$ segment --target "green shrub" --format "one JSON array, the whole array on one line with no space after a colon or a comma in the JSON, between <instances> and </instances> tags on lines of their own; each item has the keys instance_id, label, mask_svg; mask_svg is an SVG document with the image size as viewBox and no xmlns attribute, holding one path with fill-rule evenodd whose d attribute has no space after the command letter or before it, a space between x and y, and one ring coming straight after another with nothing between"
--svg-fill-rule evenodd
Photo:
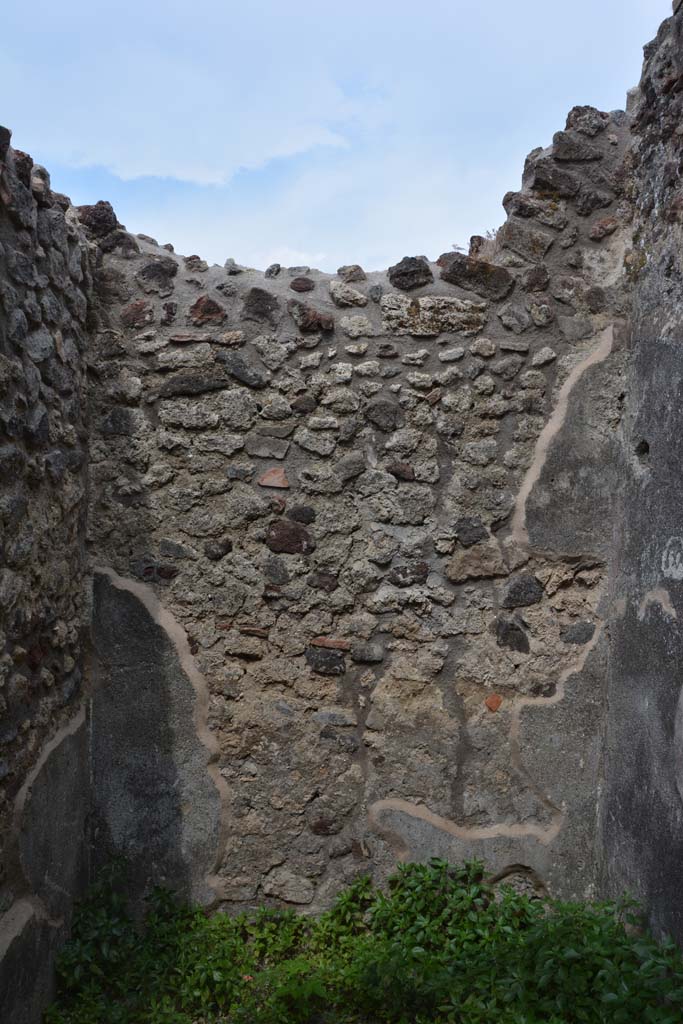
<instances>
[{"instance_id":1,"label":"green shrub","mask_svg":"<svg viewBox=\"0 0 683 1024\"><path fill-rule=\"evenodd\" d=\"M144 922L137 924L128 917L115 875L103 879L76 912L72 939L60 958L58 999L46 1014L47 1024L680 1024L683 1020L683 959L673 943L659 943L626 927L635 921L632 904L544 902L504 889L496 893L486 884L482 865L475 862L458 867L435 860L426 865L401 865L383 893L364 877L341 894L332 908L317 919L264 909L251 916L206 915L200 910L177 903L167 891L152 894Z\"/></svg>"}]
</instances>

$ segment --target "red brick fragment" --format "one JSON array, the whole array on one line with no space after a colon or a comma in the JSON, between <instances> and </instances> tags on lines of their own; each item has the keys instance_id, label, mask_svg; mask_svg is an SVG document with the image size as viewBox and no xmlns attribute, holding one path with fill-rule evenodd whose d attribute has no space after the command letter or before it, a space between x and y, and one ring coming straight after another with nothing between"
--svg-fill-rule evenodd
<instances>
[{"instance_id":1,"label":"red brick fragment","mask_svg":"<svg viewBox=\"0 0 683 1024\"><path fill-rule=\"evenodd\" d=\"M503 698L496 694L492 694L486 698L485 703L487 708L492 712L497 712L501 706L503 702Z\"/></svg>"},{"instance_id":2,"label":"red brick fragment","mask_svg":"<svg viewBox=\"0 0 683 1024\"><path fill-rule=\"evenodd\" d=\"M311 646L343 651L349 651L351 648L351 641L347 640L322 636L314 638L311 642Z\"/></svg>"},{"instance_id":3,"label":"red brick fragment","mask_svg":"<svg viewBox=\"0 0 683 1024\"><path fill-rule=\"evenodd\" d=\"M284 469L280 467L274 467L264 472L257 481L258 485L265 488L289 489L290 485Z\"/></svg>"}]
</instances>

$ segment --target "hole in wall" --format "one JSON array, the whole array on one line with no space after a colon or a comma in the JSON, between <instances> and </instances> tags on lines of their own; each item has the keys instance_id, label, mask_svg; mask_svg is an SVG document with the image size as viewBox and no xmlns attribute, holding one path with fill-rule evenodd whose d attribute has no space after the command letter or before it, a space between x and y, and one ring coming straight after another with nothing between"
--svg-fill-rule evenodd
<instances>
[{"instance_id":1,"label":"hole in wall","mask_svg":"<svg viewBox=\"0 0 683 1024\"><path fill-rule=\"evenodd\" d=\"M639 458L644 459L648 457L650 452L650 446L647 440L641 439L635 446L635 453Z\"/></svg>"}]
</instances>

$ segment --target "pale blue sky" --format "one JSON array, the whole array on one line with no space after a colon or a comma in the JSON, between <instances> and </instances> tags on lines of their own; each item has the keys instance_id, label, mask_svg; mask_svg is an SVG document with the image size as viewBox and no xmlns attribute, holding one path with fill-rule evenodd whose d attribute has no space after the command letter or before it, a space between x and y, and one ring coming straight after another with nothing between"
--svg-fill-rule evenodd
<instances>
[{"instance_id":1,"label":"pale blue sky","mask_svg":"<svg viewBox=\"0 0 683 1024\"><path fill-rule=\"evenodd\" d=\"M80 204L108 198L126 226L221 264L228 256L251 266L306 263L328 270L352 261L377 270L408 254L435 256L503 222L502 194L519 186L524 157L534 146L547 145L573 105L588 103L604 109L623 108L627 89L639 79L643 47L671 11L670 0L434 0L348 0L334 4L304 0L31 0L4 0L0 44L0 121L14 130L13 142L51 170L53 186Z\"/></svg>"}]
</instances>

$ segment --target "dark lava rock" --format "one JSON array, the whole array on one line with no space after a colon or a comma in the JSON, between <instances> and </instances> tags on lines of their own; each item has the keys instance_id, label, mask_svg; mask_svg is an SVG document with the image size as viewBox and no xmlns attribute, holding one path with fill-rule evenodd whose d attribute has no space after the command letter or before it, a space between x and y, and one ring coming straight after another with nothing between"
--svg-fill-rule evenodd
<instances>
[{"instance_id":1,"label":"dark lava rock","mask_svg":"<svg viewBox=\"0 0 683 1024\"><path fill-rule=\"evenodd\" d=\"M11 137L11 131L7 128L3 126L0 126L0 160L4 160L10 145Z\"/></svg>"},{"instance_id":2,"label":"dark lava rock","mask_svg":"<svg viewBox=\"0 0 683 1024\"><path fill-rule=\"evenodd\" d=\"M468 548L488 538L488 531L481 521L478 517L461 517L455 524L454 528L458 540L463 547Z\"/></svg>"},{"instance_id":3,"label":"dark lava rock","mask_svg":"<svg viewBox=\"0 0 683 1024\"><path fill-rule=\"evenodd\" d=\"M237 351L223 350L216 355L216 361L224 365L228 373L240 382L253 389L263 389L269 384L270 374L265 370L251 362Z\"/></svg>"},{"instance_id":4,"label":"dark lava rock","mask_svg":"<svg viewBox=\"0 0 683 1024\"><path fill-rule=\"evenodd\" d=\"M338 587L338 577L332 573L324 572L318 572L310 575L306 581L308 586L314 589L321 590L329 594L334 592Z\"/></svg>"},{"instance_id":5,"label":"dark lava rock","mask_svg":"<svg viewBox=\"0 0 683 1024\"><path fill-rule=\"evenodd\" d=\"M377 398L370 402L365 409L365 417L375 426L383 432L391 432L403 424L404 420L404 414L402 409L395 403L383 398Z\"/></svg>"},{"instance_id":6,"label":"dark lava rock","mask_svg":"<svg viewBox=\"0 0 683 1024\"><path fill-rule=\"evenodd\" d=\"M532 186L534 190L559 198L573 198L578 195L580 187L579 181L569 171L558 167L551 157L539 158L532 166Z\"/></svg>"},{"instance_id":7,"label":"dark lava rock","mask_svg":"<svg viewBox=\"0 0 683 1024\"><path fill-rule=\"evenodd\" d=\"M227 538L222 538L224 539L207 541L204 546L204 552L207 558L212 561L219 561L227 554L233 550L233 544L231 540Z\"/></svg>"},{"instance_id":8,"label":"dark lava rock","mask_svg":"<svg viewBox=\"0 0 683 1024\"><path fill-rule=\"evenodd\" d=\"M522 288L528 292L541 292L547 290L550 283L550 275L545 265L540 264L531 268L525 272L522 278Z\"/></svg>"},{"instance_id":9,"label":"dark lava rock","mask_svg":"<svg viewBox=\"0 0 683 1024\"><path fill-rule=\"evenodd\" d=\"M338 268L337 273L340 278L346 283L361 282L366 280L366 274L360 265L355 264L353 265L346 265Z\"/></svg>"},{"instance_id":10,"label":"dark lava rock","mask_svg":"<svg viewBox=\"0 0 683 1024\"><path fill-rule=\"evenodd\" d=\"M433 274L428 264L422 259L418 257L404 257L399 263L389 268L387 273L391 284L396 288L408 291L429 284L433 282Z\"/></svg>"},{"instance_id":11,"label":"dark lava rock","mask_svg":"<svg viewBox=\"0 0 683 1024\"><path fill-rule=\"evenodd\" d=\"M315 550L316 544L310 533L300 524L290 520L283 519L273 522L268 530L265 542L269 549L275 553L296 554L309 554Z\"/></svg>"},{"instance_id":12,"label":"dark lava rock","mask_svg":"<svg viewBox=\"0 0 683 1024\"><path fill-rule=\"evenodd\" d=\"M353 644L350 652L352 660L357 663L364 664L374 664L379 663L384 660L384 651L382 647L379 643L359 642Z\"/></svg>"},{"instance_id":13,"label":"dark lava rock","mask_svg":"<svg viewBox=\"0 0 683 1024\"><path fill-rule=\"evenodd\" d=\"M354 479L364 473L367 467L364 452L352 451L336 463L335 468L335 474L345 483Z\"/></svg>"},{"instance_id":14,"label":"dark lava rock","mask_svg":"<svg viewBox=\"0 0 683 1024\"><path fill-rule=\"evenodd\" d=\"M225 389L230 386L231 380L228 374L217 368L209 372L187 371L176 373L166 378L156 391L156 396L160 398L197 395Z\"/></svg>"},{"instance_id":15,"label":"dark lava rock","mask_svg":"<svg viewBox=\"0 0 683 1024\"><path fill-rule=\"evenodd\" d=\"M319 310L308 304L293 299L288 302L287 309L302 333L319 332L328 332L334 330L334 319L331 315Z\"/></svg>"},{"instance_id":16,"label":"dark lava rock","mask_svg":"<svg viewBox=\"0 0 683 1024\"><path fill-rule=\"evenodd\" d=\"M595 633L595 625L587 621L581 621L568 626L562 627L560 631L560 638L564 643L578 645L584 645L592 640Z\"/></svg>"},{"instance_id":17,"label":"dark lava rock","mask_svg":"<svg viewBox=\"0 0 683 1024\"><path fill-rule=\"evenodd\" d=\"M304 394L299 396L290 403L293 411L299 415L305 415L314 411L317 407L317 401L311 394Z\"/></svg>"},{"instance_id":18,"label":"dark lava rock","mask_svg":"<svg viewBox=\"0 0 683 1024\"><path fill-rule=\"evenodd\" d=\"M502 603L502 607L511 608L531 606L540 602L544 592L543 587L536 577L530 574L520 574L509 581Z\"/></svg>"},{"instance_id":19,"label":"dark lava rock","mask_svg":"<svg viewBox=\"0 0 683 1024\"><path fill-rule=\"evenodd\" d=\"M141 268L135 276L136 280L145 292L157 292L162 296L168 296L173 289L173 279L178 273L178 264L170 257L163 257L159 256L152 259Z\"/></svg>"},{"instance_id":20,"label":"dark lava rock","mask_svg":"<svg viewBox=\"0 0 683 1024\"><path fill-rule=\"evenodd\" d=\"M282 269L280 264L274 263L269 266L266 270L264 275L266 279L271 279L277 277Z\"/></svg>"},{"instance_id":21,"label":"dark lava rock","mask_svg":"<svg viewBox=\"0 0 683 1024\"><path fill-rule=\"evenodd\" d=\"M267 580L280 586L285 585L290 581L290 575L285 564L281 559L271 556L267 560L264 567L264 574Z\"/></svg>"},{"instance_id":22,"label":"dark lava rock","mask_svg":"<svg viewBox=\"0 0 683 1024\"><path fill-rule=\"evenodd\" d=\"M226 312L221 305L209 296L204 295L197 299L190 309L189 314L191 320L194 325L199 326L207 324L221 324L226 318Z\"/></svg>"},{"instance_id":23,"label":"dark lava rock","mask_svg":"<svg viewBox=\"0 0 683 1024\"><path fill-rule=\"evenodd\" d=\"M316 520L316 513L313 507L302 505L297 505L290 508L287 513L288 518L308 526Z\"/></svg>"},{"instance_id":24,"label":"dark lava rock","mask_svg":"<svg viewBox=\"0 0 683 1024\"><path fill-rule=\"evenodd\" d=\"M79 219L90 236L96 238L102 238L121 227L111 204L105 201L100 201L93 205L86 205L75 207Z\"/></svg>"},{"instance_id":25,"label":"dark lava rock","mask_svg":"<svg viewBox=\"0 0 683 1024\"><path fill-rule=\"evenodd\" d=\"M388 342L384 342L379 344L377 351L378 358L383 359L396 358L399 353L395 344Z\"/></svg>"},{"instance_id":26,"label":"dark lava rock","mask_svg":"<svg viewBox=\"0 0 683 1024\"><path fill-rule=\"evenodd\" d=\"M305 277L295 277L290 283L290 289L296 292L301 293L312 291L315 287L315 283L311 278Z\"/></svg>"},{"instance_id":27,"label":"dark lava rock","mask_svg":"<svg viewBox=\"0 0 683 1024\"><path fill-rule=\"evenodd\" d=\"M482 260L474 259L456 252L442 254L437 262L441 269L441 279L485 298L497 301L506 297L514 286L514 277L503 267L496 266Z\"/></svg>"},{"instance_id":28,"label":"dark lava rock","mask_svg":"<svg viewBox=\"0 0 683 1024\"><path fill-rule=\"evenodd\" d=\"M129 328L141 328L152 323L154 319L154 310L150 303L143 299L137 300L130 304L121 311L120 318L123 325Z\"/></svg>"},{"instance_id":29,"label":"dark lava rock","mask_svg":"<svg viewBox=\"0 0 683 1024\"><path fill-rule=\"evenodd\" d=\"M594 137L598 134L606 129L610 120L609 114L602 112L591 106L576 106L569 113L567 117L566 126L567 130L573 129L590 137Z\"/></svg>"},{"instance_id":30,"label":"dark lava rock","mask_svg":"<svg viewBox=\"0 0 683 1024\"><path fill-rule=\"evenodd\" d=\"M345 672L345 657L343 652L325 648L309 647L305 653L306 660L311 668L316 674L332 676L341 675Z\"/></svg>"},{"instance_id":31,"label":"dark lava rock","mask_svg":"<svg viewBox=\"0 0 683 1024\"><path fill-rule=\"evenodd\" d=\"M514 619L508 619L500 616L496 621L496 636L498 645L523 653L528 653L530 649L528 638L522 626Z\"/></svg>"},{"instance_id":32,"label":"dark lava rock","mask_svg":"<svg viewBox=\"0 0 683 1024\"><path fill-rule=\"evenodd\" d=\"M602 153L583 139L571 132L566 131L554 133L552 154L555 160L563 162L585 162L598 161L603 159Z\"/></svg>"},{"instance_id":33,"label":"dark lava rock","mask_svg":"<svg viewBox=\"0 0 683 1024\"><path fill-rule=\"evenodd\" d=\"M279 302L276 296L264 289L257 287L253 287L246 294L243 301L242 315L244 319L260 322L276 323L279 312Z\"/></svg>"},{"instance_id":34,"label":"dark lava rock","mask_svg":"<svg viewBox=\"0 0 683 1024\"><path fill-rule=\"evenodd\" d=\"M429 565L425 562L412 562L414 563L393 567L387 575L386 580L395 586L403 588L425 583L428 577L429 571Z\"/></svg>"},{"instance_id":35,"label":"dark lava rock","mask_svg":"<svg viewBox=\"0 0 683 1024\"><path fill-rule=\"evenodd\" d=\"M387 471L397 479L404 481L411 482L415 480L415 473L414 469L409 463L403 462L394 462L386 466Z\"/></svg>"}]
</instances>

